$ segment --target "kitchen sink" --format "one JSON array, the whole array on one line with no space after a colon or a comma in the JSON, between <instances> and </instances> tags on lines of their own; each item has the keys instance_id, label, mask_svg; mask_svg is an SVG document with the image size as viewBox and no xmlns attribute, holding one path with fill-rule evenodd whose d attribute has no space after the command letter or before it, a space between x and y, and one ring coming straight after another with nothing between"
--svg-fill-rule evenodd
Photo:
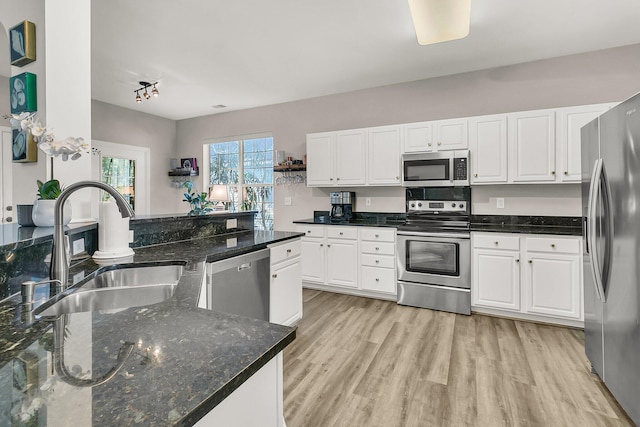
<instances>
[{"instance_id":1,"label":"kitchen sink","mask_svg":"<svg viewBox=\"0 0 640 427\"><path fill-rule=\"evenodd\" d=\"M164 301L172 297L174 293L183 270L183 265L171 265L119 268L110 269L100 272L76 288L70 289L40 306L33 313L42 317L51 317L73 313L97 311L117 311L131 307L146 306Z\"/></svg>"}]
</instances>

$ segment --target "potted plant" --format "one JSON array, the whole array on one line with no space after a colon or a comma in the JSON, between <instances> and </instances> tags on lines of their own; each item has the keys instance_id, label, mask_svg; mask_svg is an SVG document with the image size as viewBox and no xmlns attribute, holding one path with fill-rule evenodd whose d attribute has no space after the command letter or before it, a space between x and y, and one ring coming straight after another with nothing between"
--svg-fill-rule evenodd
<instances>
[{"instance_id":1,"label":"potted plant","mask_svg":"<svg viewBox=\"0 0 640 427\"><path fill-rule=\"evenodd\" d=\"M207 199L207 193L205 192L198 193L194 191L192 193L193 187L193 181L187 181L182 185L188 190L183 196L186 198L182 199L190 204L191 209L187 214L191 216L198 215L204 215L214 210L214 203Z\"/></svg>"},{"instance_id":2,"label":"potted plant","mask_svg":"<svg viewBox=\"0 0 640 427\"><path fill-rule=\"evenodd\" d=\"M34 204L32 215L34 225L42 227L50 227L54 225L55 218L54 217L56 200L62 191L59 181L55 178L44 182L37 180L38 189L37 194L38 197ZM63 224L68 224L71 219L71 206L67 200L63 210Z\"/></svg>"}]
</instances>

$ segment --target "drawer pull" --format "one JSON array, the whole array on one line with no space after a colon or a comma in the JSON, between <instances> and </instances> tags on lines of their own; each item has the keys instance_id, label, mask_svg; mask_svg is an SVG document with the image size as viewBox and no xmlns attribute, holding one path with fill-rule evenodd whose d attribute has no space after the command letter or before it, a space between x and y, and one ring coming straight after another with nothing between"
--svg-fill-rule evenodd
<instances>
[{"instance_id":1,"label":"drawer pull","mask_svg":"<svg viewBox=\"0 0 640 427\"><path fill-rule=\"evenodd\" d=\"M500 242L496 241L493 243L497 246L499 243Z\"/></svg>"},{"instance_id":2,"label":"drawer pull","mask_svg":"<svg viewBox=\"0 0 640 427\"><path fill-rule=\"evenodd\" d=\"M321 244L320 243L320 247L323 247L325 245Z\"/></svg>"},{"instance_id":3,"label":"drawer pull","mask_svg":"<svg viewBox=\"0 0 640 427\"><path fill-rule=\"evenodd\" d=\"M554 175L556 174L556 171L551 171L551 174Z\"/></svg>"},{"instance_id":4,"label":"drawer pull","mask_svg":"<svg viewBox=\"0 0 640 427\"><path fill-rule=\"evenodd\" d=\"M515 262L518 263L521 261L518 259L516 259Z\"/></svg>"},{"instance_id":5,"label":"drawer pull","mask_svg":"<svg viewBox=\"0 0 640 427\"><path fill-rule=\"evenodd\" d=\"M339 176L338 178L335 179L340 180Z\"/></svg>"},{"instance_id":6,"label":"drawer pull","mask_svg":"<svg viewBox=\"0 0 640 427\"><path fill-rule=\"evenodd\" d=\"M440 142L438 142L437 145L440 146L443 144Z\"/></svg>"},{"instance_id":7,"label":"drawer pull","mask_svg":"<svg viewBox=\"0 0 640 427\"><path fill-rule=\"evenodd\" d=\"M476 173L475 172L474 177L478 177L478 174Z\"/></svg>"},{"instance_id":8,"label":"drawer pull","mask_svg":"<svg viewBox=\"0 0 640 427\"><path fill-rule=\"evenodd\" d=\"M432 145L432 143L428 143L428 146L431 147Z\"/></svg>"},{"instance_id":9,"label":"drawer pull","mask_svg":"<svg viewBox=\"0 0 640 427\"><path fill-rule=\"evenodd\" d=\"M528 263L532 264L532 260L529 260Z\"/></svg>"},{"instance_id":10,"label":"drawer pull","mask_svg":"<svg viewBox=\"0 0 640 427\"><path fill-rule=\"evenodd\" d=\"M551 246L551 248L555 248L556 246L556 245L552 243Z\"/></svg>"},{"instance_id":11,"label":"drawer pull","mask_svg":"<svg viewBox=\"0 0 640 427\"><path fill-rule=\"evenodd\" d=\"M380 281L379 278L376 278L375 281L378 282Z\"/></svg>"},{"instance_id":12,"label":"drawer pull","mask_svg":"<svg viewBox=\"0 0 640 427\"><path fill-rule=\"evenodd\" d=\"M379 251L379 247L376 247L375 250L378 251Z\"/></svg>"},{"instance_id":13,"label":"drawer pull","mask_svg":"<svg viewBox=\"0 0 640 427\"><path fill-rule=\"evenodd\" d=\"M290 254L292 250L291 249L287 249L286 252L288 254Z\"/></svg>"},{"instance_id":14,"label":"drawer pull","mask_svg":"<svg viewBox=\"0 0 640 427\"><path fill-rule=\"evenodd\" d=\"M568 171L564 171L564 175L568 175Z\"/></svg>"},{"instance_id":15,"label":"drawer pull","mask_svg":"<svg viewBox=\"0 0 640 427\"><path fill-rule=\"evenodd\" d=\"M339 235L342 236L343 234L343 232L339 232Z\"/></svg>"},{"instance_id":16,"label":"drawer pull","mask_svg":"<svg viewBox=\"0 0 640 427\"><path fill-rule=\"evenodd\" d=\"M379 264L379 260L375 260L375 263L378 264Z\"/></svg>"},{"instance_id":17,"label":"drawer pull","mask_svg":"<svg viewBox=\"0 0 640 427\"><path fill-rule=\"evenodd\" d=\"M330 247L332 246L329 244L327 244L328 249Z\"/></svg>"},{"instance_id":18,"label":"drawer pull","mask_svg":"<svg viewBox=\"0 0 640 427\"><path fill-rule=\"evenodd\" d=\"M333 178L330 178L330 181L333 181Z\"/></svg>"},{"instance_id":19,"label":"drawer pull","mask_svg":"<svg viewBox=\"0 0 640 427\"><path fill-rule=\"evenodd\" d=\"M272 278L275 278L273 279L277 278L277 274L272 274Z\"/></svg>"}]
</instances>

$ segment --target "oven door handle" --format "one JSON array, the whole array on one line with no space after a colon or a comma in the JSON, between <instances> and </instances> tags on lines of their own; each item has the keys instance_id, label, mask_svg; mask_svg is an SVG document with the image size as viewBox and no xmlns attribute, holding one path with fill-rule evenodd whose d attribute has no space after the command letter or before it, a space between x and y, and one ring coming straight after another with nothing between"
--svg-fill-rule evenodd
<instances>
[{"instance_id":1,"label":"oven door handle","mask_svg":"<svg viewBox=\"0 0 640 427\"><path fill-rule=\"evenodd\" d=\"M435 238L447 238L470 239L470 233L450 233L428 232L414 232L398 231L397 236L423 237L428 238L434 237Z\"/></svg>"}]
</instances>

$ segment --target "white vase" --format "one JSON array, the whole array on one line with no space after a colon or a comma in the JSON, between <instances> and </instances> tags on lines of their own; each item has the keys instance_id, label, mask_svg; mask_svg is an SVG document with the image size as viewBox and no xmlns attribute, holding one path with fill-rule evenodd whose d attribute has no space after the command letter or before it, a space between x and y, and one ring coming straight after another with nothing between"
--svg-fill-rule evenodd
<instances>
[{"instance_id":1,"label":"white vase","mask_svg":"<svg viewBox=\"0 0 640 427\"><path fill-rule=\"evenodd\" d=\"M32 214L32 219L34 224L39 227L50 227L54 226L55 208L56 200L41 200L39 199L34 202ZM63 225L66 225L70 222L72 213L71 209L71 205L68 200L64 203L63 216Z\"/></svg>"}]
</instances>

